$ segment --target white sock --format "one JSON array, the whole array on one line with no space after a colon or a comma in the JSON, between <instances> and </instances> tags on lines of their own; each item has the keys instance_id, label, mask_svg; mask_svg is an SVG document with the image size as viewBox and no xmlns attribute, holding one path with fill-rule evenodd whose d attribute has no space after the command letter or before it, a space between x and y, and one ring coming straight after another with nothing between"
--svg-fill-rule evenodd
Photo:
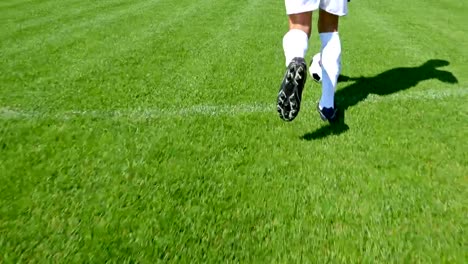
<instances>
[{"instance_id":1,"label":"white sock","mask_svg":"<svg viewBox=\"0 0 468 264\"><path fill-rule=\"evenodd\" d=\"M338 77L340 73L341 63L341 45L340 38L338 32L331 32L327 33L320 33L321 44L321 53L322 75L322 96L319 105L321 108L325 107L329 108L334 106L334 98L335 90L337 83Z\"/></svg>"},{"instance_id":2,"label":"white sock","mask_svg":"<svg viewBox=\"0 0 468 264\"><path fill-rule=\"evenodd\" d=\"M284 52L286 59L286 66L288 66L292 59L296 57L304 58L308 48L308 35L304 31L297 29L292 29L286 33L283 39L283 46Z\"/></svg>"}]
</instances>

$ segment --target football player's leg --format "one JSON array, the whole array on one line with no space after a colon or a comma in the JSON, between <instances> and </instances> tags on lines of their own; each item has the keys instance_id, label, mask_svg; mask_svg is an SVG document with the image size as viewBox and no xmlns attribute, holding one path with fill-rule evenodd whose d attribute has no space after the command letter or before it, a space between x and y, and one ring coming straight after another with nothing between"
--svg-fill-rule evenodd
<instances>
[{"instance_id":1,"label":"football player's leg","mask_svg":"<svg viewBox=\"0 0 468 264\"><path fill-rule=\"evenodd\" d=\"M287 68L278 94L277 109L281 118L286 121L292 121L299 113L302 97L302 93L306 79L307 67L304 58L307 51L311 25L312 11L318 8L319 0L286 0L285 3L289 21L289 30L285 35L283 39L283 45L286 61Z\"/></svg>"},{"instance_id":2,"label":"football player's leg","mask_svg":"<svg viewBox=\"0 0 468 264\"><path fill-rule=\"evenodd\" d=\"M321 2L318 25L318 28L321 41L322 88L322 95L319 104L319 108L322 118L331 121L335 116L336 111L334 103L334 96L341 65L341 43L338 31L338 24L340 16L346 15L347 11L347 0L337 1L325 0Z\"/></svg>"},{"instance_id":3,"label":"football player's leg","mask_svg":"<svg viewBox=\"0 0 468 264\"><path fill-rule=\"evenodd\" d=\"M307 51L312 12L304 12L306 13L292 14L289 15L289 30L285 35L283 39L283 45L287 69L282 81L278 95L277 110L281 118L286 121L292 121L299 114L302 98L302 94L306 79L307 71L307 67L304 58Z\"/></svg>"},{"instance_id":4,"label":"football player's leg","mask_svg":"<svg viewBox=\"0 0 468 264\"><path fill-rule=\"evenodd\" d=\"M330 107L334 108L334 94L340 70L341 56L341 44L338 32L338 25L339 17L320 9L319 25L318 25L321 42L321 54L322 76L322 95L319 106L328 108Z\"/></svg>"}]
</instances>

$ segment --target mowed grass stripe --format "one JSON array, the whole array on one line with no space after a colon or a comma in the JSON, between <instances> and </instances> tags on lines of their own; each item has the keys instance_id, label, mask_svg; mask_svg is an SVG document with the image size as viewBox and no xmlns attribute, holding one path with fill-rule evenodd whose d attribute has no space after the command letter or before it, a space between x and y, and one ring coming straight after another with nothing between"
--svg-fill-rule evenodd
<instances>
[{"instance_id":1,"label":"mowed grass stripe","mask_svg":"<svg viewBox=\"0 0 468 264\"><path fill-rule=\"evenodd\" d=\"M231 12L222 15L225 19L215 25L209 26L212 16L217 14L208 15L198 28L209 27L203 36L197 37L201 41L186 47L185 41L181 39L183 54L187 59L184 64L170 72L176 78L164 79L156 85L157 89L166 87L173 91L172 95L177 104L181 107L185 106L189 97L192 104L200 104L226 102L224 103L248 102L255 98L264 102L264 98L269 95L276 94L278 87L276 75L277 71L282 75L282 66L274 60L276 54L282 54L276 50L272 50L268 43L281 43L276 39L271 39L275 31L269 32L270 27L264 28L265 32L257 32L264 24L259 22L266 18L254 15L264 10L269 5L261 1L241 1L231 8ZM251 82L246 82L245 76L253 76ZM185 33L185 28L179 33L191 37L189 32ZM274 25L274 21L269 20Z\"/></svg>"},{"instance_id":2,"label":"mowed grass stripe","mask_svg":"<svg viewBox=\"0 0 468 264\"><path fill-rule=\"evenodd\" d=\"M92 1L84 5L83 1L67 1L57 2L45 9L43 13L35 14L28 14L27 9L21 10L21 13L26 15L22 20L18 20L18 15L5 11L6 15L13 17L15 19L10 19L7 25L7 30L0 32L3 41L9 40L19 42L33 38L33 36L41 35L41 39L56 33L61 29L87 21L93 21L97 15L101 16L136 5L131 1L121 0L119 1L116 0L112 1L105 1L99 2Z\"/></svg>"},{"instance_id":3,"label":"mowed grass stripe","mask_svg":"<svg viewBox=\"0 0 468 264\"><path fill-rule=\"evenodd\" d=\"M87 6L91 6L93 5L79 5L80 1L78 0L56 1L58 0L47 0L45 1L32 1L28 2L20 3L20 1L16 1L17 3L11 7L4 7L0 6L0 10L2 11L3 19L7 22L9 26L17 26L23 23L34 22L32 21L38 20L49 19L57 16L64 7L68 7L81 9ZM82 0L81 3L83 3L90 0Z\"/></svg>"},{"instance_id":4,"label":"mowed grass stripe","mask_svg":"<svg viewBox=\"0 0 468 264\"><path fill-rule=\"evenodd\" d=\"M355 48L352 44L347 46L345 52L352 52L353 55L348 56L343 60L350 59L354 61L350 63L351 67L356 60L364 60L369 61L365 69L373 70L375 72L364 74L367 75L374 75L389 67L395 66L395 63L401 63L397 66L412 66L415 60L425 56L424 50L419 43L411 41L413 40L411 31L402 31L401 29L404 25L401 24L392 17L393 13L387 14L387 10L375 4L367 6L367 3L360 3L355 8L358 13L367 19L356 21L351 18L353 25L360 28L359 35L366 35L370 33L373 37L369 38L353 38L353 40L365 43L365 45L360 45L356 43L358 47L362 47L367 51L376 50L386 56L375 57L375 52L364 52ZM377 46L371 45L375 40L387 44ZM342 31L347 34L346 29L352 30L351 25ZM394 60L385 59L389 56L393 57ZM416 64L421 64L426 61L417 61Z\"/></svg>"},{"instance_id":5,"label":"mowed grass stripe","mask_svg":"<svg viewBox=\"0 0 468 264\"><path fill-rule=\"evenodd\" d=\"M104 29L116 21L120 24L124 24L124 21L145 13L146 9L158 3L160 1L148 0L136 2L127 1L121 2L127 4L122 4L114 5L117 3L113 1L113 5L105 6L101 10L98 6L87 15L89 16L80 17L78 13L68 19L69 23L59 23L58 28L48 27L51 25L46 25L46 32L38 32L42 34L26 34L27 38L20 41L15 38L9 38L10 42L3 42L2 48L8 51L7 55L12 56L22 53L37 52L44 48L52 46L56 48L66 43L83 39L89 33L90 29L96 30L100 29ZM74 8L66 6L65 9L72 10ZM76 21L71 18L78 18Z\"/></svg>"},{"instance_id":6,"label":"mowed grass stripe","mask_svg":"<svg viewBox=\"0 0 468 264\"><path fill-rule=\"evenodd\" d=\"M7 1L4 1L0 2L0 7L5 9L6 10L10 8L17 9L23 6L24 5L28 5L33 10L39 7L40 4L51 4L49 3L54 2L57 0L11 0Z\"/></svg>"},{"instance_id":7,"label":"mowed grass stripe","mask_svg":"<svg viewBox=\"0 0 468 264\"><path fill-rule=\"evenodd\" d=\"M205 66L212 65L210 61L195 65L191 62L199 62L198 58L214 58L220 61L216 67L225 67L230 64L225 62L224 54L217 53L211 54L217 50L234 49L239 55L241 50L232 46L222 46L216 45L205 47L205 44L217 43L219 39L214 39L208 35L204 36L190 34L194 27L199 28L206 27L205 34L217 34L225 31L233 25L237 27L243 20L232 14L225 14L233 19L211 28L211 17L219 12L210 11L224 3L213 6L212 2L209 7L199 3L192 5L193 9L182 2L183 10L178 16L173 18L177 21L165 21L148 24L130 32L130 36L114 39L108 39L103 43L97 43L94 50L96 55L90 60L80 60L80 53L76 53L77 61L73 60L73 54L63 58L75 64L71 72L67 67L50 71L52 75L41 76L39 87L46 83L50 86L46 88L52 93L47 99L53 103L58 102L73 102L77 92L81 93L80 89L63 89L55 84L50 85L48 80L57 76L64 76L66 83L61 84L65 87L74 87L68 83L74 83L76 79L84 79L101 87L101 91L107 90L111 93L125 89L125 97L140 93L148 93L158 95L167 89L173 91L173 95L192 96L194 92L183 90L189 88L196 92L206 93L206 85L199 83L193 88L194 81L186 78L206 79L209 71ZM125 81L129 74L133 74L130 82L134 82L131 87L124 83L117 86L104 76L117 76L113 71L121 68L115 67L116 63L128 69L127 73L122 71L118 76ZM218 76L214 75L208 80L217 90L221 91L222 80L217 81ZM171 32L179 37L177 39L158 34L164 29L165 25L170 26ZM146 103L157 104L162 102L172 104L171 100L159 96ZM177 56L190 58L186 64L174 63ZM165 78L160 74L170 71L173 78ZM233 10L242 10L252 12L253 8L239 8ZM192 16L193 23L188 18L180 19L185 14ZM191 42L192 37L199 38L203 42ZM200 20L198 15L203 10L205 19ZM86 45L87 52L93 51L93 46ZM146 74L137 78L142 73L141 68L145 68ZM17 94L19 90L12 89L12 95ZM193 74L187 66L198 71ZM104 46L112 41L112 47ZM247 2L239 3L237 5L244 6ZM69 100L63 97L73 96ZM122 65L126 60L129 65ZM35 90L41 91L41 89L30 87ZM176 34L178 29L183 31ZM55 100L59 97L63 100ZM247 68L251 66L247 63ZM178 46L175 50L174 45ZM54 93L58 90L58 94Z\"/></svg>"},{"instance_id":8,"label":"mowed grass stripe","mask_svg":"<svg viewBox=\"0 0 468 264\"><path fill-rule=\"evenodd\" d=\"M387 10L381 7L377 7L378 11L376 12L375 8L371 10L364 8L366 15L372 18L371 20L377 22L376 26L382 32L388 35L390 41L395 41L395 46L406 51L400 56L406 56L413 60L418 57L423 58L432 59L436 56L442 56L446 59L459 59L454 54L453 50L446 50L447 45L443 43L452 43L465 40L467 35L463 36L457 34L463 26L464 22L462 14L452 9L443 8L443 4L439 5L430 5L424 2L411 2L405 4L406 8L399 10ZM392 12L400 12L403 19L397 23L392 16ZM411 15L422 9L426 9L424 16L417 16ZM460 48L457 53L468 54L467 50L455 45ZM427 23L428 16L432 18L435 22ZM425 34L418 34L423 31ZM439 46L435 50L434 46ZM414 36L418 35L417 40Z\"/></svg>"},{"instance_id":9,"label":"mowed grass stripe","mask_svg":"<svg viewBox=\"0 0 468 264\"><path fill-rule=\"evenodd\" d=\"M7 64L12 64L9 68L23 70L16 72L23 75L29 71L32 78L25 78L21 76L5 76L13 85L5 85L7 89L11 89L11 98L17 94L21 96L29 96L42 92L50 93L48 99L55 101L53 97L63 97L56 92L66 93L73 98L80 89L75 83L85 80L87 83L95 81L97 85L102 86L102 78L106 76L104 73L115 68L115 63L122 64L126 59L125 54L131 52L139 58L146 56L138 50L143 46L150 46L150 53L167 57L169 53L158 51L158 46L151 38L163 41L168 40L159 34L167 27L185 26L186 15L195 16L209 4L206 0L204 4L200 2L188 5L182 1L178 6L169 4L174 12L179 12L176 18L171 12L165 12L168 2L161 6L155 6L148 13L148 9L141 9L141 6L132 8L136 11L147 12L145 16L130 13L126 14L132 23L121 20L122 16L111 14L113 19L119 19L118 24L113 24L112 28L94 21L88 21L89 25L82 27L72 35L63 35L54 37L61 42L41 48L39 59L43 53L48 67L38 67L39 61L29 61L29 52L23 53L14 60L4 57ZM108 30L118 28L122 31L118 34L107 34ZM68 62L71 67L62 67L54 62ZM87 36L91 37L79 42L79 36ZM128 74L123 73L119 77L116 72L116 77L125 78ZM156 68L150 73L161 71ZM129 67L135 65L130 61ZM67 90L62 87L69 87Z\"/></svg>"}]
</instances>

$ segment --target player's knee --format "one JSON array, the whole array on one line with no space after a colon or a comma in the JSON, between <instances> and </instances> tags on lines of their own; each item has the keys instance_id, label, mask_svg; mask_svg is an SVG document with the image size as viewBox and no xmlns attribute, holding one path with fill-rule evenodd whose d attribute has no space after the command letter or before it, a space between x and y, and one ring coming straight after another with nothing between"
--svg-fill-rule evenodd
<instances>
[{"instance_id":1,"label":"player's knee","mask_svg":"<svg viewBox=\"0 0 468 264\"><path fill-rule=\"evenodd\" d=\"M311 27L306 25L298 24L291 24L289 28L290 30L292 29L296 29L300 30L304 32L309 36L310 36L311 31Z\"/></svg>"}]
</instances>

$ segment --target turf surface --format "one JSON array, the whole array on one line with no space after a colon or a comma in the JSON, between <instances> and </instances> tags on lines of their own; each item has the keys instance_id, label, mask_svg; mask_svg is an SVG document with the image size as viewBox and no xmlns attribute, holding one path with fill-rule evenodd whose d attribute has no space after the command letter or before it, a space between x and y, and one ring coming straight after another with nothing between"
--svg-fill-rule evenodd
<instances>
[{"instance_id":1,"label":"turf surface","mask_svg":"<svg viewBox=\"0 0 468 264\"><path fill-rule=\"evenodd\" d=\"M454 0L380 1L361 0L350 3L350 15L341 21L340 29L343 46L343 69L336 100L346 111L342 122L332 127L320 121L314 109L321 87L309 81L304 96L304 105L297 119L291 123L281 122L275 110L276 96L284 70L281 40L288 26L282 1L264 0L177 0L109 0L105 1L75 0L2 0L0 6L0 263L30 262L134 262L153 263L159 261L200 262L305 263L345 262L386 263L465 263L468 258L467 226L468 174L468 60L466 20L468 3ZM320 48L316 33L311 40L309 58Z\"/></svg>"}]
</instances>

